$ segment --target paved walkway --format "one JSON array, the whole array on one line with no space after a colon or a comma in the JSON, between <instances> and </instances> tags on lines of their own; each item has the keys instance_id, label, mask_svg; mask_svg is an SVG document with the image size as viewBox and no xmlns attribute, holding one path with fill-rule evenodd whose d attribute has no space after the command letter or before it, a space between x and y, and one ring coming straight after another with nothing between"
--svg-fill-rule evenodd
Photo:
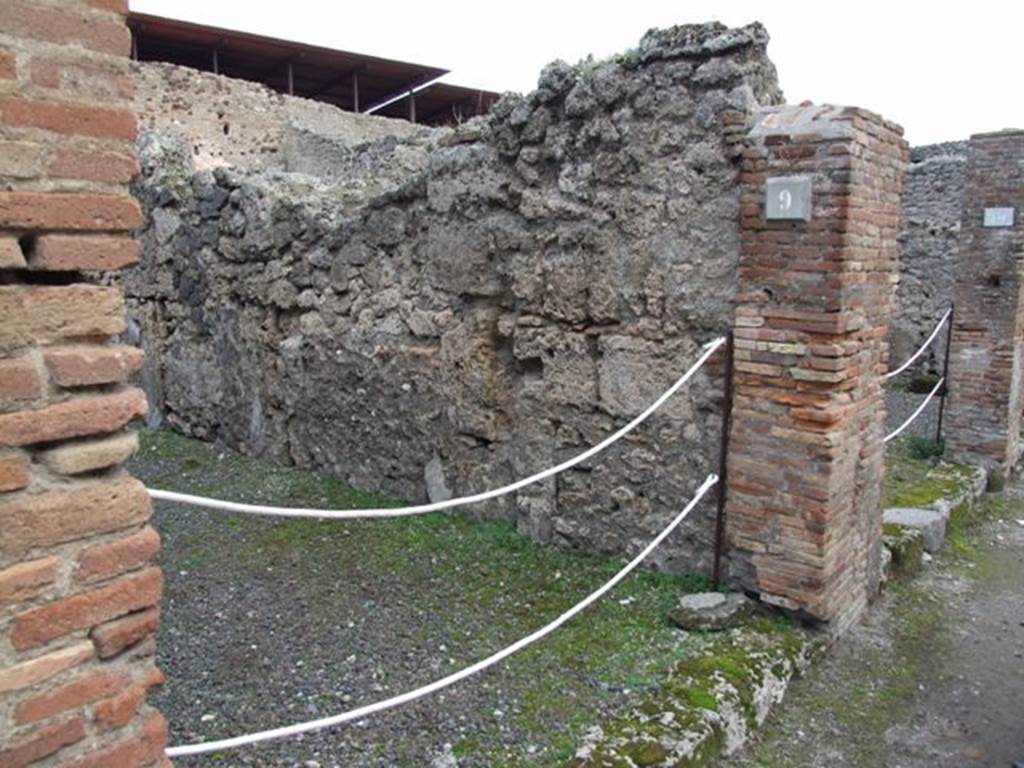
<instances>
[{"instance_id":1,"label":"paved walkway","mask_svg":"<svg viewBox=\"0 0 1024 768\"><path fill-rule=\"evenodd\" d=\"M1010 768L1018 763L1024 768L1024 524L1024 484L1018 482L1001 498L989 496L985 507L993 519L949 541L944 552L912 583L891 588L875 605L866 621L839 644L832 653L792 687L783 704L761 730L760 739L738 755L720 762L722 768L842 767L859 768Z\"/></svg>"}]
</instances>

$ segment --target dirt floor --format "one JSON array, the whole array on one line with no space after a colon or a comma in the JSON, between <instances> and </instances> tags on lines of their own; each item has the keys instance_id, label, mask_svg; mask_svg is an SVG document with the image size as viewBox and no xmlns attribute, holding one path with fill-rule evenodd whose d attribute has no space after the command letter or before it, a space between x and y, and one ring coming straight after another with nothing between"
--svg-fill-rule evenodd
<instances>
[{"instance_id":1,"label":"dirt floor","mask_svg":"<svg viewBox=\"0 0 1024 768\"><path fill-rule=\"evenodd\" d=\"M210 739L322 717L409 690L476 661L543 625L605 581L622 566L620 560L535 545L518 535L509 523L474 523L465 516L440 514L378 521L332 522L244 517L158 502L153 519L165 541L161 559L167 580L159 640L159 662L170 680L154 702L170 721L172 745ZM671 576L645 571L629 576L607 599L541 643L483 675L411 705L345 726L251 748L175 761L182 766L341 768L533 768L565 764L586 731L659 687L672 663L690 654L692 640L671 627L666 617L681 593L707 588L703 576ZM249 458L164 431L142 433L142 449L132 462L132 472L152 486L243 500L340 508L394 503L354 491L326 477Z\"/></svg>"},{"instance_id":2,"label":"dirt floor","mask_svg":"<svg viewBox=\"0 0 1024 768\"><path fill-rule=\"evenodd\" d=\"M782 706L772 713L756 741L738 755L719 761L722 768L844 767L869 768L959 768L1024 766L1024 481L1018 481L1003 494L987 496L976 522L953 531L942 554L910 583L893 586L878 601L864 623L836 645L833 652L790 689Z\"/></svg>"}]
</instances>

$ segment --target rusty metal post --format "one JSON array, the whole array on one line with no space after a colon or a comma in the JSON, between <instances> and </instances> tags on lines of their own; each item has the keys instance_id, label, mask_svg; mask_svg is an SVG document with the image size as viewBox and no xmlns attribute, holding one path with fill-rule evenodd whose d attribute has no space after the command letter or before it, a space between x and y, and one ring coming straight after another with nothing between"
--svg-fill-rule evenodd
<instances>
[{"instance_id":1,"label":"rusty metal post","mask_svg":"<svg viewBox=\"0 0 1024 768\"><path fill-rule=\"evenodd\" d=\"M727 466L730 433L732 418L733 392L733 372L734 340L733 333L730 329L726 335L726 343L721 347L725 356L724 379L724 397L722 407L722 420L718 474L719 478L712 580L713 587L718 589L721 573L721 560L724 544L725 522L725 506L728 483Z\"/></svg>"},{"instance_id":2,"label":"rusty metal post","mask_svg":"<svg viewBox=\"0 0 1024 768\"><path fill-rule=\"evenodd\" d=\"M937 446L942 438L942 430L945 406L946 405L949 382L949 370L952 336L955 317L955 305L951 303L950 312L947 322L946 347L944 353L944 360L942 376L943 382L941 389L935 441Z\"/></svg>"}]
</instances>

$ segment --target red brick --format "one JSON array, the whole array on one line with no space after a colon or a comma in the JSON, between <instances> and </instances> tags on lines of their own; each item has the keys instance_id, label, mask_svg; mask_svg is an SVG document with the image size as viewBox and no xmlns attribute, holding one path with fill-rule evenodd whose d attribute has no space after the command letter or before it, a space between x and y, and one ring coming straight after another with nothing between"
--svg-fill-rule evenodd
<instances>
[{"instance_id":1,"label":"red brick","mask_svg":"<svg viewBox=\"0 0 1024 768\"><path fill-rule=\"evenodd\" d=\"M93 718L100 730L111 730L125 726L134 718L147 694L147 688L140 683L135 683L124 688L112 696L96 703L93 708Z\"/></svg>"},{"instance_id":2,"label":"red brick","mask_svg":"<svg viewBox=\"0 0 1024 768\"><path fill-rule=\"evenodd\" d=\"M114 346L91 346L57 347L46 350L43 356L54 382L63 387L90 386L121 382L126 380L141 368L144 358L144 352L137 347L118 345Z\"/></svg>"},{"instance_id":3,"label":"red brick","mask_svg":"<svg viewBox=\"0 0 1024 768\"><path fill-rule=\"evenodd\" d=\"M19 738L6 748L0 751L0 768L22 768L50 756L63 748L79 741L85 737L85 720L79 716L61 723L47 726Z\"/></svg>"},{"instance_id":4,"label":"red brick","mask_svg":"<svg viewBox=\"0 0 1024 768\"><path fill-rule=\"evenodd\" d=\"M58 559L53 556L20 563L0 571L0 605L12 604L34 598L53 585L57 573Z\"/></svg>"},{"instance_id":5,"label":"red brick","mask_svg":"<svg viewBox=\"0 0 1024 768\"><path fill-rule=\"evenodd\" d=\"M71 484L65 489L36 494L23 493L4 499L0 496L0 518L3 522L4 534L0 539L0 558L10 560L23 557L35 547L50 546L97 534L117 531L139 525L147 520L151 512L151 502L143 484L125 474L115 479Z\"/></svg>"},{"instance_id":6,"label":"red brick","mask_svg":"<svg viewBox=\"0 0 1024 768\"><path fill-rule=\"evenodd\" d=\"M9 454L0 457L0 492L8 492L25 488L29 483L30 478L27 458L19 454Z\"/></svg>"},{"instance_id":7,"label":"red brick","mask_svg":"<svg viewBox=\"0 0 1024 768\"><path fill-rule=\"evenodd\" d=\"M138 450L138 438L134 432L124 432L96 440L78 441L67 443L42 453L37 456L51 471L66 475L76 475L121 464L133 455Z\"/></svg>"},{"instance_id":8,"label":"red brick","mask_svg":"<svg viewBox=\"0 0 1024 768\"><path fill-rule=\"evenodd\" d=\"M159 608L151 608L146 610L108 623L94 629L91 635L98 655L102 659L106 659L116 655L125 649L152 635L156 631L159 621Z\"/></svg>"},{"instance_id":9,"label":"red brick","mask_svg":"<svg viewBox=\"0 0 1024 768\"><path fill-rule=\"evenodd\" d=\"M139 733L121 740L114 745L91 753L72 762L64 764L60 768L137 768L162 760L167 742L167 723L160 713L153 713L147 716Z\"/></svg>"},{"instance_id":10,"label":"red brick","mask_svg":"<svg viewBox=\"0 0 1024 768\"><path fill-rule=\"evenodd\" d=\"M117 673L102 669L84 676L55 690L34 696L23 701L14 709L13 717L16 725L23 725L52 717L56 715L109 697L130 686L128 676L122 672Z\"/></svg>"},{"instance_id":11,"label":"red brick","mask_svg":"<svg viewBox=\"0 0 1024 768\"><path fill-rule=\"evenodd\" d=\"M6 79L11 80L16 79L17 73L17 68L16 59L12 51L5 49L0 49L0 79Z\"/></svg>"},{"instance_id":12,"label":"red brick","mask_svg":"<svg viewBox=\"0 0 1024 768\"><path fill-rule=\"evenodd\" d=\"M144 393L136 388L128 388L111 394L78 396L64 402L38 409L0 415L0 445L21 446L85 436L109 433L119 430L134 418L145 415L147 407Z\"/></svg>"},{"instance_id":13,"label":"red brick","mask_svg":"<svg viewBox=\"0 0 1024 768\"><path fill-rule=\"evenodd\" d=\"M68 55L66 48L55 53L49 52L34 53L29 66L31 84L36 87L57 91L64 97L74 100L119 104L130 102L134 95L134 85L129 72L127 62L122 60L108 60L84 59L79 55Z\"/></svg>"},{"instance_id":14,"label":"red brick","mask_svg":"<svg viewBox=\"0 0 1024 768\"><path fill-rule=\"evenodd\" d=\"M7 35L67 45L79 45L95 51L126 57L130 51L130 34L122 20L92 13L85 9L79 9L70 4L65 7L48 6L26 0L4 0L0 5L0 27Z\"/></svg>"},{"instance_id":15,"label":"red brick","mask_svg":"<svg viewBox=\"0 0 1024 768\"><path fill-rule=\"evenodd\" d=\"M77 666L90 659L94 658L95 650L91 643L82 642L4 669L0 669L0 693L22 690L46 681L67 670Z\"/></svg>"},{"instance_id":16,"label":"red brick","mask_svg":"<svg viewBox=\"0 0 1024 768\"><path fill-rule=\"evenodd\" d=\"M72 147L62 147L57 149L56 155L47 168L48 175L53 178L88 181L114 185L126 185L139 173L139 166L134 156L127 153ZM112 267L102 267L107 270Z\"/></svg>"},{"instance_id":17,"label":"red brick","mask_svg":"<svg viewBox=\"0 0 1024 768\"><path fill-rule=\"evenodd\" d=\"M0 353L25 347L86 339L105 338L122 333L126 327L123 296L119 288L79 284L64 286L0 285L0 317L4 318L0 326Z\"/></svg>"},{"instance_id":18,"label":"red brick","mask_svg":"<svg viewBox=\"0 0 1024 768\"><path fill-rule=\"evenodd\" d=\"M48 604L21 614L14 618L10 639L14 647L19 650L35 647L73 632L91 628L134 611L157 604L162 593L163 577L159 568L154 567L121 579L101 588Z\"/></svg>"},{"instance_id":19,"label":"red brick","mask_svg":"<svg viewBox=\"0 0 1024 768\"><path fill-rule=\"evenodd\" d=\"M89 582L111 578L146 565L159 550L161 541L158 533L151 527L147 526L140 531L124 538L90 547L79 555L75 579L81 582ZM0 573L0 583L2 583L2 573Z\"/></svg>"},{"instance_id":20,"label":"red brick","mask_svg":"<svg viewBox=\"0 0 1024 768\"><path fill-rule=\"evenodd\" d=\"M25 229L91 231L134 231L142 225L141 211L137 202L126 194L82 193L0 192L0 227L15 229Z\"/></svg>"},{"instance_id":21,"label":"red brick","mask_svg":"<svg viewBox=\"0 0 1024 768\"><path fill-rule=\"evenodd\" d=\"M43 382L37 362L31 357L27 356L13 359L0 360L0 403L12 401L37 399L45 392Z\"/></svg>"},{"instance_id":22,"label":"red brick","mask_svg":"<svg viewBox=\"0 0 1024 768\"><path fill-rule=\"evenodd\" d=\"M21 96L0 97L0 121L11 127L35 128L66 135L85 136L94 138L132 140L137 132L136 117L130 110L25 98Z\"/></svg>"}]
</instances>

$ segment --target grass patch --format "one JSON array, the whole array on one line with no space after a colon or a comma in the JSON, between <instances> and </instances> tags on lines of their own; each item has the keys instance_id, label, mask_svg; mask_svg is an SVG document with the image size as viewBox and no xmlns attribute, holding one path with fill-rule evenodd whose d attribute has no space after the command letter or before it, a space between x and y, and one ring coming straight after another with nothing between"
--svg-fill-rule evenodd
<instances>
[{"instance_id":1,"label":"grass patch","mask_svg":"<svg viewBox=\"0 0 1024 768\"><path fill-rule=\"evenodd\" d=\"M920 438L914 439L907 438L893 441L886 450L886 476L883 502L885 507L906 507L919 508L926 507L941 498L952 496L969 483L973 477L973 471L970 467L940 460L942 447Z\"/></svg>"},{"instance_id":2,"label":"grass patch","mask_svg":"<svg viewBox=\"0 0 1024 768\"><path fill-rule=\"evenodd\" d=\"M431 617L430 630L411 621L402 627L401 642L445 644L455 659L448 672L482 657L543 625L594 590L622 567L624 560L538 545L521 536L509 522L478 522L459 512L367 521L274 520L159 504L158 521L165 535L164 566L178 571L206 571L212 577L235 583L264 584L276 589L277 574L288 574L296 605L333 616L351 591L367 590L377 602L401 591L420 612ZM538 645L510 659L504 666L501 683L515 690L515 705L502 715L518 735L513 745L498 729L480 731L454 741L452 751L469 763L499 767L555 765L571 756L584 731L636 693L656 689L674 663L686 656L687 648L665 617L683 592L707 590L708 580L702 575L676 576L640 570L622 582L615 592ZM332 477L247 457L164 430L144 432L131 470L153 487L255 503L333 508L398 506L401 501L352 489ZM416 634L456 626L473 628L441 638ZM417 733L400 736L414 754Z\"/></svg>"}]
</instances>

